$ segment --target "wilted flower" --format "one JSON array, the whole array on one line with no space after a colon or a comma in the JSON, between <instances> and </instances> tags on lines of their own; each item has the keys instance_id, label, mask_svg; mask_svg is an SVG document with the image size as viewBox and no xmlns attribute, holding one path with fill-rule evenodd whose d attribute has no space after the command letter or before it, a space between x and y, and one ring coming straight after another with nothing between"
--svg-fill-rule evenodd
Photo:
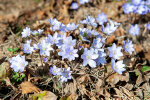
<instances>
[{"instance_id":1,"label":"wilted flower","mask_svg":"<svg viewBox=\"0 0 150 100\"><path fill-rule=\"evenodd\" d=\"M139 24L134 24L136 25L131 25L131 28L129 29L129 33L134 36L137 35L141 34L140 33L140 29L138 25Z\"/></svg>"},{"instance_id":2,"label":"wilted flower","mask_svg":"<svg viewBox=\"0 0 150 100\"><path fill-rule=\"evenodd\" d=\"M30 28L26 27L27 28L23 29L23 32L21 32L23 38L28 37L26 36L30 36L31 32Z\"/></svg>"},{"instance_id":3,"label":"wilted flower","mask_svg":"<svg viewBox=\"0 0 150 100\"><path fill-rule=\"evenodd\" d=\"M29 62L25 61L25 56L23 56L17 55L16 57L12 57L10 60L11 66L10 67L16 72L21 71L19 72L23 72L24 68L29 64L27 63Z\"/></svg>"},{"instance_id":4,"label":"wilted flower","mask_svg":"<svg viewBox=\"0 0 150 100\"><path fill-rule=\"evenodd\" d=\"M70 67L69 67L66 69L63 68L63 72L62 70L60 80L62 82L67 82L67 80L72 78L71 75L72 71L70 71Z\"/></svg>"},{"instance_id":5,"label":"wilted flower","mask_svg":"<svg viewBox=\"0 0 150 100\"><path fill-rule=\"evenodd\" d=\"M107 15L105 15L102 11L102 13L97 15L97 19L96 19L99 24L99 25L103 25L103 23L107 22Z\"/></svg>"},{"instance_id":6,"label":"wilted flower","mask_svg":"<svg viewBox=\"0 0 150 100\"><path fill-rule=\"evenodd\" d=\"M61 75L61 68L57 68L54 64L54 66L49 68L51 69L49 70L51 74L55 75L53 76L57 75Z\"/></svg>"},{"instance_id":7,"label":"wilted flower","mask_svg":"<svg viewBox=\"0 0 150 100\"><path fill-rule=\"evenodd\" d=\"M98 53L97 55L92 47L89 51L87 48L84 48L84 52L81 56L81 57L83 60L83 66L86 66L88 63L90 67L95 68L96 66L96 62L94 60L98 58Z\"/></svg>"},{"instance_id":8,"label":"wilted flower","mask_svg":"<svg viewBox=\"0 0 150 100\"><path fill-rule=\"evenodd\" d=\"M74 2L71 4L71 8L74 9L78 9L79 6L78 5L76 2Z\"/></svg>"},{"instance_id":9,"label":"wilted flower","mask_svg":"<svg viewBox=\"0 0 150 100\"><path fill-rule=\"evenodd\" d=\"M29 54L31 54L33 51L33 47L30 46L31 40L27 40L27 43L25 44L23 44L23 52Z\"/></svg>"},{"instance_id":10,"label":"wilted flower","mask_svg":"<svg viewBox=\"0 0 150 100\"><path fill-rule=\"evenodd\" d=\"M121 51L122 47L116 47L116 45L117 44L113 43L112 47L108 47L109 53L109 57L112 57L114 59L120 59L121 55L122 57L123 55Z\"/></svg>"},{"instance_id":11,"label":"wilted flower","mask_svg":"<svg viewBox=\"0 0 150 100\"><path fill-rule=\"evenodd\" d=\"M123 68L125 67L125 64L123 64L123 60L119 61L117 61L117 64L113 58L111 61L111 66L113 70L119 74L123 74L121 73L127 69Z\"/></svg>"},{"instance_id":12,"label":"wilted flower","mask_svg":"<svg viewBox=\"0 0 150 100\"><path fill-rule=\"evenodd\" d=\"M87 16L85 20L79 22L82 24L87 24L94 27L97 27L97 23L95 23L95 18L91 17L92 16Z\"/></svg>"},{"instance_id":13,"label":"wilted flower","mask_svg":"<svg viewBox=\"0 0 150 100\"><path fill-rule=\"evenodd\" d=\"M125 45L123 45L125 52L129 52L131 55L134 50L133 45L131 40L130 42L128 38L127 42L123 41L123 44Z\"/></svg>"},{"instance_id":14,"label":"wilted flower","mask_svg":"<svg viewBox=\"0 0 150 100\"><path fill-rule=\"evenodd\" d=\"M50 56L50 50L53 50L53 48L51 48L51 44L45 41L47 40L43 39L39 45L38 43L38 47L40 50L40 55Z\"/></svg>"}]
</instances>

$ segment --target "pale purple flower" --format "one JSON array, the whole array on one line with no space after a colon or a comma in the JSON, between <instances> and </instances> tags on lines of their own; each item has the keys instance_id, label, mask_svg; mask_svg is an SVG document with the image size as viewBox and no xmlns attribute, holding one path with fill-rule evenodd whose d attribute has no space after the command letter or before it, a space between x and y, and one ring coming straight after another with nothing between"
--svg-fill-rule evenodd
<instances>
[{"instance_id":1,"label":"pale purple flower","mask_svg":"<svg viewBox=\"0 0 150 100\"><path fill-rule=\"evenodd\" d=\"M147 4L149 7L150 3L150 0L147 0L146 2L146 6Z\"/></svg>"},{"instance_id":2,"label":"pale purple flower","mask_svg":"<svg viewBox=\"0 0 150 100\"><path fill-rule=\"evenodd\" d=\"M121 55L122 57L123 55L121 51L122 47L117 47L115 43L113 43L112 47L108 47L109 53L109 57L112 57L114 59L120 59Z\"/></svg>"},{"instance_id":3,"label":"pale purple flower","mask_svg":"<svg viewBox=\"0 0 150 100\"><path fill-rule=\"evenodd\" d=\"M134 51L134 47L131 40L130 42L128 38L127 42L123 41L123 45L124 43L123 47L125 51L125 52L129 52L129 54L133 54L131 53Z\"/></svg>"},{"instance_id":4,"label":"pale purple flower","mask_svg":"<svg viewBox=\"0 0 150 100\"><path fill-rule=\"evenodd\" d=\"M125 67L125 64L123 64L123 60L119 61L117 61L117 64L113 58L111 61L111 66L113 70L119 74L123 74L121 73L127 69L123 68Z\"/></svg>"},{"instance_id":5,"label":"pale purple flower","mask_svg":"<svg viewBox=\"0 0 150 100\"><path fill-rule=\"evenodd\" d=\"M71 36L68 37L67 36L65 40L64 38L63 44L64 42L64 46L71 47L71 46L75 46L76 44L76 40L71 38L73 37Z\"/></svg>"},{"instance_id":6,"label":"pale purple flower","mask_svg":"<svg viewBox=\"0 0 150 100\"><path fill-rule=\"evenodd\" d=\"M75 25L74 23L70 24L71 23L67 24L66 28L68 31L72 31L78 28L79 24Z\"/></svg>"},{"instance_id":7,"label":"pale purple flower","mask_svg":"<svg viewBox=\"0 0 150 100\"><path fill-rule=\"evenodd\" d=\"M66 69L63 68L63 72L62 70L60 80L62 82L67 82L67 80L72 78L71 75L72 71L70 71L70 67L69 67Z\"/></svg>"},{"instance_id":8,"label":"pale purple flower","mask_svg":"<svg viewBox=\"0 0 150 100\"><path fill-rule=\"evenodd\" d=\"M100 14L98 14L96 19L99 24L99 25L103 25L103 23L107 22L107 14L106 16L103 12Z\"/></svg>"},{"instance_id":9,"label":"pale purple flower","mask_svg":"<svg viewBox=\"0 0 150 100\"><path fill-rule=\"evenodd\" d=\"M54 64L54 66L49 68L51 69L49 70L51 74L55 76L56 75L61 75L61 68L57 68Z\"/></svg>"},{"instance_id":10,"label":"pale purple flower","mask_svg":"<svg viewBox=\"0 0 150 100\"><path fill-rule=\"evenodd\" d=\"M37 30L35 30L31 33L34 35L38 35L43 34L41 33L45 30L39 29Z\"/></svg>"},{"instance_id":11,"label":"pale purple flower","mask_svg":"<svg viewBox=\"0 0 150 100\"><path fill-rule=\"evenodd\" d=\"M115 32L118 27L120 24L120 23L115 22L111 20L109 20L109 24L108 22L106 27L105 28L102 24L102 32L108 35L110 35L114 32Z\"/></svg>"},{"instance_id":12,"label":"pale purple flower","mask_svg":"<svg viewBox=\"0 0 150 100\"><path fill-rule=\"evenodd\" d=\"M32 31L29 29L31 28L25 27L27 28L23 29L23 32L21 32L23 38L26 38L28 35L29 37Z\"/></svg>"},{"instance_id":13,"label":"pale purple flower","mask_svg":"<svg viewBox=\"0 0 150 100\"><path fill-rule=\"evenodd\" d=\"M98 65L102 64L103 66L106 62L106 58L105 60L106 54L104 51L104 49L98 49L98 55L99 55L97 59L95 60L97 64Z\"/></svg>"},{"instance_id":14,"label":"pale purple flower","mask_svg":"<svg viewBox=\"0 0 150 100\"><path fill-rule=\"evenodd\" d=\"M79 28L79 32L81 40L84 41L90 42L90 41L86 39L88 38L86 38L88 34L87 35L88 29L84 28Z\"/></svg>"},{"instance_id":15,"label":"pale purple flower","mask_svg":"<svg viewBox=\"0 0 150 100\"><path fill-rule=\"evenodd\" d=\"M38 43L38 47L40 50L40 55L50 56L50 50L53 50L53 48L52 48L50 43L48 43L44 38L39 45Z\"/></svg>"},{"instance_id":16,"label":"pale purple flower","mask_svg":"<svg viewBox=\"0 0 150 100\"><path fill-rule=\"evenodd\" d=\"M100 49L102 47L103 43L101 42L102 40L100 37L95 39L94 38L92 45L93 48L96 49Z\"/></svg>"},{"instance_id":17,"label":"pale purple flower","mask_svg":"<svg viewBox=\"0 0 150 100\"><path fill-rule=\"evenodd\" d=\"M145 27L149 30L150 30L150 23L146 24L145 23Z\"/></svg>"},{"instance_id":18,"label":"pale purple flower","mask_svg":"<svg viewBox=\"0 0 150 100\"><path fill-rule=\"evenodd\" d=\"M48 36L47 40L51 45L56 44L58 43L60 38L58 37L58 33L56 31L53 36L49 35Z\"/></svg>"},{"instance_id":19,"label":"pale purple flower","mask_svg":"<svg viewBox=\"0 0 150 100\"><path fill-rule=\"evenodd\" d=\"M10 60L11 67L10 65L10 67L16 72L21 71L19 72L23 72L25 67L29 64L27 63L29 62L25 61L25 56L23 56L17 55L16 57L12 57Z\"/></svg>"},{"instance_id":20,"label":"pale purple flower","mask_svg":"<svg viewBox=\"0 0 150 100\"><path fill-rule=\"evenodd\" d=\"M57 48L61 48L64 43L64 41L66 38L66 33L61 34L63 35L58 35L58 37L59 39L57 44L55 44L59 47Z\"/></svg>"},{"instance_id":21,"label":"pale purple flower","mask_svg":"<svg viewBox=\"0 0 150 100\"><path fill-rule=\"evenodd\" d=\"M63 59L67 58L69 61L75 60L75 57L78 57L77 51L79 50L72 48L74 47L67 47L65 48L60 48L62 49L59 53L58 51L58 55L62 56L62 60Z\"/></svg>"},{"instance_id":22,"label":"pale purple flower","mask_svg":"<svg viewBox=\"0 0 150 100\"><path fill-rule=\"evenodd\" d=\"M94 27L97 27L97 23L95 22L95 18L94 18L91 16L87 16L85 20L79 22L82 24L87 24Z\"/></svg>"},{"instance_id":23,"label":"pale purple flower","mask_svg":"<svg viewBox=\"0 0 150 100\"><path fill-rule=\"evenodd\" d=\"M95 68L96 66L96 62L94 60L98 58L98 53L97 55L92 47L89 51L87 48L84 48L84 52L81 56L81 57L83 60L83 66L86 66L88 63L90 67Z\"/></svg>"},{"instance_id":24,"label":"pale purple flower","mask_svg":"<svg viewBox=\"0 0 150 100\"><path fill-rule=\"evenodd\" d=\"M138 25L139 24L134 24L136 25L131 25L131 28L129 29L129 33L134 36L137 35L141 34L140 33L140 29Z\"/></svg>"},{"instance_id":25,"label":"pale purple flower","mask_svg":"<svg viewBox=\"0 0 150 100\"><path fill-rule=\"evenodd\" d=\"M39 49L38 46L39 43L35 44L33 44L33 50L38 50Z\"/></svg>"},{"instance_id":26,"label":"pale purple flower","mask_svg":"<svg viewBox=\"0 0 150 100\"><path fill-rule=\"evenodd\" d=\"M132 4L134 5L138 5L141 4L142 0L132 0Z\"/></svg>"},{"instance_id":27,"label":"pale purple flower","mask_svg":"<svg viewBox=\"0 0 150 100\"><path fill-rule=\"evenodd\" d=\"M33 51L33 47L30 46L31 42L31 40L26 40L28 41L24 44L23 45L23 51L24 53L31 54Z\"/></svg>"},{"instance_id":28,"label":"pale purple flower","mask_svg":"<svg viewBox=\"0 0 150 100\"><path fill-rule=\"evenodd\" d=\"M79 8L78 4L75 2L74 1L71 5L71 8L74 9L74 10Z\"/></svg>"},{"instance_id":29,"label":"pale purple flower","mask_svg":"<svg viewBox=\"0 0 150 100\"><path fill-rule=\"evenodd\" d=\"M138 6L137 9L133 12L136 13L143 15L147 13L149 8L145 5L142 4Z\"/></svg>"},{"instance_id":30,"label":"pale purple flower","mask_svg":"<svg viewBox=\"0 0 150 100\"><path fill-rule=\"evenodd\" d=\"M128 14L134 11L135 10L135 6L129 3L125 3L125 5L124 3L122 7L125 14Z\"/></svg>"},{"instance_id":31,"label":"pale purple flower","mask_svg":"<svg viewBox=\"0 0 150 100\"><path fill-rule=\"evenodd\" d=\"M48 62L48 59L46 58L44 58L44 62Z\"/></svg>"},{"instance_id":32,"label":"pale purple flower","mask_svg":"<svg viewBox=\"0 0 150 100\"><path fill-rule=\"evenodd\" d=\"M82 4L88 3L90 0L79 0L79 3Z\"/></svg>"}]
</instances>

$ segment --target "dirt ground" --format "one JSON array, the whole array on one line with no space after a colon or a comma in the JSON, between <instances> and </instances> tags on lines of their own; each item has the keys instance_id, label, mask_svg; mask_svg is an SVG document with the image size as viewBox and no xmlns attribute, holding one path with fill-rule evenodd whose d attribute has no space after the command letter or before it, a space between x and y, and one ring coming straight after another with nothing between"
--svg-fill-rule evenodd
<instances>
[{"instance_id":1,"label":"dirt ground","mask_svg":"<svg viewBox=\"0 0 150 100\"><path fill-rule=\"evenodd\" d=\"M41 93L43 100L54 100L58 97L57 99L64 100L125 100L150 100L150 71L143 72L141 71L143 66L150 66L150 30L145 29L144 25L150 21L150 14L142 15L132 15L134 14L127 15L123 13L122 6L125 1L123 0L116 2L112 0L92 0L88 3L83 5L79 5L79 9L73 11L70 6L73 0L0 0L0 66L5 68L5 75L0 75L0 98L6 100L42 100L37 98ZM115 73L111 73L112 69L111 70L110 59L107 59L109 63L103 66L99 66L93 69L86 67L78 67L81 61L73 61L71 64L77 72L82 74L74 74L73 79L63 84L58 83L52 76L48 71L50 66L54 64L57 65L69 66L70 62L66 61L62 61L59 59L55 59L47 65L45 64L42 69L41 66L40 58L37 54L33 55L33 59L31 59L31 55L26 55L27 60L31 63L24 73L25 77L23 81L16 83L12 82L13 71L10 67L9 60L12 57L18 54L23 55L22 44L24 41L21 36L22 30L27 26L34 30L39 28L44 29L45 34L39 38L37 37L35 38L41 40L41 38L53 33L49 29L50 25L48 20L51 18L55 18L61 22L65 24L72 23L72 22L77 23L82 20L88 15L95 17L103 11L108 17L108 18L120 23L122 24L113 35L107 39L107 45L114 42L121 45L123 40L128 38L133 41L135 50L135 54L133 55L124 57L124 62L127 66L126 71L123 75L120 75ZM141 35L136 37L130 36L128 30L132 24L139 24L141 31ZM10 53L7 48L19 48L19 51L15 54ZM4 81L1 77L5 77ZM95 30L100 31L100 28ZM22 73L19 74L22 75Z\"/></svg>"}]
</instances>

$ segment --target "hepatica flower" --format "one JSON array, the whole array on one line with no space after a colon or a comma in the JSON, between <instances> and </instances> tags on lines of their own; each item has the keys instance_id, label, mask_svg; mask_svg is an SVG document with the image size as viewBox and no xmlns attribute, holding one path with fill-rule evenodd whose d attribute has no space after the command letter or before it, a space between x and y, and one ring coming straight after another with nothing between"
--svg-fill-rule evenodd
<instances>
[{"instance_id":1,"label":"hepatica flower","mask_svg":"<svg viewBox=\"0 0 150 100\"><path fill-rule=\"evenodd\" d=\"M27 28L23 29L23 32L21 32L23 38L26 38L28 35L29 37L32 31L29 29L31 28L25 27Z\"/></svg>"},{"instance_id":2,"label":"hepatica flower","mask_svg":"<svg viewBox=\"0 0 150 100\"><path fill-rule=\"evenodd\" d=\"M139 24L134 24L136 25L131 25L131 28L129 29L129 33L134 36L137 35L141 34L140 33L140 29L138 25Z\"/></svg>"},{"instance_id":3,"label":"hepatica flower","mask_svg":"<svg viewBox=\"0 0 150 100\"><path fill-rule=\"evenodd\" d=\"M132 4L134 5L138 5L141 4L142 0L132 0Z\"/></svg>"},{"instance_id":4,"label":"hepatica flower","mask_svg":"<svg viewBox=\"0 0 150 100\"><path fill-rule=\"evenodd\" d=\"M63 44L64 42L64 46L68 47L75 46L76 42L76 40L71 38L73 37L71 36L68 37L67 36L65 40L64 38Z\"/></svg>"},{"instance_id":5,"label":"hepatica flower","mask_svg":"<svg viewBox=\"0 0 150 100\"><path fill-rule=\"evenodd\" d=\"M71 5L71 8L74 9L74 10L79 8L78 4L75 2L74 1Z\"/></svg>"},{"instance_id":6,"label":"hepatica flower","mask_svg":"<svg viewBox=\"0 0 150 100\"><path fill-rule=\"evenodd\" d=\"M95 22L95 18L91 17L92 16L87 16L85 20L79 22L82 24L87 24L94 27L97 27L97 23Z\"/></svg>"},{"instance_id":7,"label":"hepatica flower","mask_svg":"<svg viewBox=\"0 0 150 100\"><path fill-rule=\"evenodd\" d=\"M74 47L67 47L65 48L60 48L62 49L58 54L58 55L62 56L62 59L66 58L70 60L69 61L75 60L75 57L78 57L77 51L79 50L72 48Z\"/></svg>"},{"instance_id":8,"label":"hepatica flower","mask_svg":"<svg viewBox=\"0 0 150 100\"><path fill-rule=\"evenodd\" d=\"M135 11L135 13L137 13L143 15L147 13L149 8L145 5L141 4L142 5L139 5Z\"/></svg>"},{"instance_id":9,"label":"hepatica flower","mask_svg":"<svg viewBox=\"0 0 150 100\"><path fill-rule=\"evenodd\" d=\"M96 62L94 60L98 58L98 53L97 55L92 47L89 51L87 48L84 48L84 52L81 56L81 57L83 60L83 66L86 66L88 63L90 67L95 68L96 66Z\"/></svg>"},{"instance_id":10,"label":"hepatica flower","mask_svg":"<svg viewBox=\"0 0 150 100\"><path fill-rule=\"evenodd\" d=\"M113 70L119 74L123 74L121 73L127 69L123 68L125 67L125 64L123 64L123 60L119 61L117 61L117 64L113 58L111 61L111 66Z\"/></svg>"},{"instance_id":11,"label":"hepatica flower","mask_svg":"<svg viewBox=\"0 0 150 100\"><path fill-rule=\"evenodd\" d=\"M109 24L108 22L105 28L102 24L102 32L108 35L110 35L114 32L115 32L118 27L120 24L120 23L115 22L111 20L109 20Z\"/></svg>"},{"instance_id":12,"label":"hepatica flower","mask_svg":"<svg viewBox=\"0 0 150 100\"><path fill-rule=\"evenodd\" d=\"M49 43L44 39L43 39L39 45L38 43L38 47L40 50L40 55L50 56L50 50L53 50L53 48L51 48L51 44Z\"/></svg>"},{"instance_id":13,"label":"hepatica flower","mask_svg":"<svg viewBox=\"0 0 150 100\"><path fill-rule=\"evenodd\" d=\"M91 47L93 47L95 49L100 49L102 46L103 45L101 41L103 40L99 37L99 38L94 39Z\"/></svg>"},{"instance_id":14,"label":"hepatica flower","mask_svg":"<svg viewBox=\"0 0 150 100\"><path fill-rule=\"evenodd\" d=\"M10 67L16 72L21 71L19 72L23 72L25 67L29 64L27 63L29 62L25 61L25 56L23 56L17 55L16 57L12 57L10 60L11 67L10 65Z\"/></svg>"},{"instance_id":15,"label":"hepatica flower","mask_svg":"<svg viewBox=\"0 0 150 100\"><path fill-rule=\"evenodd\" d=\"M129 3L125 3L125 5L124 3L122 7L124 12L124 13L128 14L134 11L135 10L135 6Z\"/></svg>"},{"instance_id":16,"label":"hepatica flower","mask_svg":"<svg viewBox=\"0 0 150 100\"><path fill-rule=\"evenodd\" d=\"M51 74L55 76L56 75L61 75L61 68L57 68L54 64L54 66L49 68L51 69L49 70Z\"/></svg>"},{"instance_id":17,"label":"hepatica flower","mask_svg":"<svg viewBox=\"0 0 150 100\"><path fill-rule=\"evenodd\" d=\"M145 23L145 27L149 30L150 30L150 23L146 24Z\"/></svg>"},{"instance_id":18,"label":"hepatica flower","mask_svg":"<svg viewBox=\"0 0 150 100\"><path fill-rule=\"evenodd\" d=\"M39 29L32 32L33 35L38 35L43 34L41 33L45 30L41 29Z\"/></svg>"},{"instance_id":19,"label":"hepatica flower","mask_svg":"<svg viewBox=\"0 0 150 100\"><path fill-rule=\"evenodd\" d=\"M72 71L70 71L70 67L69 67L66 69L63 68L63 72L62 70L60 80L62 82L67 82L67 80L72 78L71 75Z\"/></svg>"},{"instance_id":20,"label":"hepatica flower","mask_svg":"<svg viewBox=\"0 0 150 100\"><path fill-rule=\"evenodd\" d=\"M88 3L90 0L79 0L79 3L82 4Z\"/></svg>"},{"instance_id":21,"label":"hepatica flower","mask_svg":"<svg viewBox=\"0 0 150 100\"><path fill-rule=\"evenodd\" d=\"M74 23L70 24L71 23L67 24L66 28L68 31L72 31L78 28L79 24L75 25Z\"/></svg>"},{"instance_id":22,"label":"hepatica flower","mask_svg":"<svg viewBox=\"0 0 150 100\"><path fill-rule=\"evenodd\" d=\"M23 44L23 52L29 54L31 54L33 51L33 47L30 46L31 40L27 40L27 43L25 44Z\"/></svg>"},{"instance_id":23,"label":"hepatica flower","mask_svg":"<svg viewBox=\"0 0 150 100\"><path fill-rule=\"evenodd\" d=\"M104 51L104 49L98 49L98 55L99 55L97 59L95 60L97 64L98 65L102 64L103 66L106 62L106 58L105 60L106 54Z\"/></svg>"},{"instance_id":24,"label":"hepatica flower","mask_svg":"<svg viewBox=\"0 0 150 100\"><path fill-rule=\"evenodd\" d=\"M112 57L114 59L120 59L121 55L122 57L123 55L121 51L122 47L117 47L115 43L113 43L112 47L108 47L109 53L109 57Z\"/></svg>"},{"instance_id":25,"label":"hepatica flower","mask_svg":"<svg viewBox=\"0 0 150 100\"><path fill-rule=\"evenodd\" d=\"M100 14L98 14L96 19L99 24L99 25L103 25L106 21L107 23L107 14L106 16L103 12Z\"/></svg>"},{"instance_id":26,"label":"hepatica flower","mask_svg":"<svg viewBox=\"0 0 150 100\"><path fill-rule=\"evenodd\" d=\"M53 36L49 35L48 36L47 40L51 45L56 44L60 41L59 40L58 33L56 31L55 34Z\"/></svg>"},{"instance_id":27,"label":"hepatica flower","mask_svg":"<svg viewBox=\"0 0 150 100\"><path fill-rule=\"evenodd\" d=\"M129 54L132 54L133 50L134 52L134 48L131 40L130 42L128 38L127 42L123 41L123 45L124 43L123 47L125 51L125 52L129 52Z\"/></svg>"}]
</instances>

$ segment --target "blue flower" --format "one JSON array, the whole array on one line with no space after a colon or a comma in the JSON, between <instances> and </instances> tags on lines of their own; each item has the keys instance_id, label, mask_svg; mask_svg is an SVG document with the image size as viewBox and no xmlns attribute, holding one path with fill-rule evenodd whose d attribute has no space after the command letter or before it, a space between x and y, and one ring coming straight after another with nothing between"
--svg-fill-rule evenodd
<instances>
[{"instance_id":1,"label":"blue flower","mask_svg":"<svg viewBox=\"0 0 150 100\"><path fill-rule=\"evenodd\" d=\"M56 31L53 36L49 35L48 34L47 40L51 45L56 44L58 43L60 38L58 37L58 33Z\"/></svg>"},{"instance_id":2,"label":"blue flower","mask_svg":"<svg viewBox=\"0 0 150 100\"><path fill-rule=\"evenodd\" d=\"M134 5L138 5L141 4L142 0L132 0L132 4Z\"/></svg>"},{"instance_id":3,"label":"blue flower","mask_svg":"<svg viewBox=\"0 0 150 100\"><path fill-rule=\"evenodd\" d=\"M29 54L31 54L33 51L33 47L30 46L31 40L27 40L27 43L25 44L23 44L23 52Z\"/></svg>"},{"instance_id":4,"label":"blue flower","mask_svg":"<svg viewBox=\"0 0 150 100\"><path fill-rule=\"evenodd\" d=\"M109 53L109 57L112 57L114 59L120 59L121 55L122 57L123 55L121 51L122 47L116 47L116 45L117 44L113 43L112 47L108 47Z\"/></svg>"},{"instance_id":5,"label":"blue flower","mask_svg":"<svg viewBox=\"0 0 150 100\"><path fill-rule=\"evenodd\" d=\"M149 7L150 3L150 0L147 0L146 2L146 6L147 4Z\"/></svg>"},{"instance_id":6,"label":"blue flower","mask_svg":"<svg viewBox=\"0 0 150 100\"><path fill-rule=\"evenodd\" d=\"M65 37L67 38L63 40L64 45L62 46L67 47L72 47L76 45L76 40L71 38L73 37L71 36L67 37Z\"/></svg>"},{"instance_id":7,"label":"blue flower","mask_svg":"<svg viewBox=\"0 0 150 100\"><path fill-rule=\"evenodd\" d=\"M101 41L101 38L100 37L95 39L94 38L93 43L91 47L93 47L95 49L100 49L102 46L103 45Z\"/></svg>"},{"instance_id":8,"label":"blue flower","mask_svg":"<svg viewBox=\"0 0 150 100\"><path fill-rule=\"evenodd\" d=\"M79 0L80 5L81 4L84 4L89 2L89 0Z\"/></svg>"},{"instance_id":9,"label":"blue flower","mask_svg":"<svg viewBox=\"0 0 150 100\"><path fill-rule=\"evenodd\" d=\"M79 7L77 3L75 2L74 1L71 5L71 8L74 9L78 9Z\"/></svg>"},{"instance_id":10,"label":"blue flower","mask_svg":"<svg viewBox=\"0 0 150 100\"><path fill-rule=\"evenodd\" d=\"M49 70L51 74L55 76L56 75L61 75L61 68L57 68L54 64L54 66L49 68L51 69Z\"/></svg>"},{"instance_id":11,"label":"blue flower","mask_svg":"<svg viewBox=\"0 0 150 100\"><path fill-rule=\"evenodd\" d=\"M130 42L128 38L127 42L123 41L123 45L124 43L123 47L125 51L125 52L129 52L129 54L132 54L133 50L134 52L134 48L131 40Z\"/></svg>"},{"instance_id":12,"label":"blue flower","mask_svg":"<svg viewBox=\"0 0 150 100\"><path fill-rule=\"evenodd\" d=\"M86 38L88 34L87 35L88 29L84 28L79 28L79 33L82 40L83 41L85 41L90 42L90 41L86 39Z\"/></svg>"},{"instance_id":13,"label":"blue flower","mask_svg":"<svg viewBox=\"0 0 150 100\"><path fill-rule=\"evenodd\" d=\"M21 32L23 38L26 38L28 35L29 37L32 31L29 29L31 28L25 27L27 28L23 29L23 32Z\"/></svg>"},{"instance_id":14,"label":"blue flower","mask_svg":"<svg viewBox=\"0 0 150 100\"><path fill-rule=\"evenodd\" d=\"M111 20L109 20L109 24L108 22L106 27L105 28L102 24L102 32L108 35L110 35L114 32L115 32L118 27L120 24L120 23L115 22Z\"/></svg>"},{"instance_id":15,"label":"blue flower","mask_svg":"<svg viewBox=\"0 0 150 100\"><path fill-rule=\"evenodd\" d=\"M74 23L70 24L71 23L67 24L66 28L68 31L72 31L77 29L79 25L80 24L75 25Z\"/></svg>"},{"instance_id":16,"label":"blue flower","mask_svg":"<svg viewBox=\"0 0 150 100\"><path fill-rule=\"evenodd\" d=\"M137 35L141 34L140 33L140 29L138 25L139 24L134 24L136 25L131 25L131 28L129 29L129 33L134 36Z\"/></svg>"},{"instance_id":17,"label":"blue flower","mask_svg":"<svg viewBox=\"0 0 150 100\"><path fill-rule=\"evenodd\" d=\"M65 47L67 48L62 48L62 49L59 53L58 51L58 55L62 56L62 60L63 59L67 58L69 61L75 60L75 57L78 57L77 51L79 50L72 48L74 47Z\"/></svg>"},{"instance_id":18,"label":"blue flower","mask_svg":"<svg viewBox=\"0 0 150 100\"><path fill-rule=\"evenodd\" d=\"M16 72L21 71L19 72L23 72L25 67L29 64L27 63L29 62L25 61L25 56L23 56L17 55L16 57L12 57L10 60L11 67L10 65L10 67Z\"/></svg>"},{"instance_id":19,"label":"blue flower","mask_svg":"<svg viewBox=\"0 0 150 100\"><path fill-rule=\"evenodd\" d=\"M147 13L148 13L149 8L145 5L142 4L138 6L137 9L133 12L136 13L143 15Z\"/></svg>"},{"instance_id":20,"label":"blue flower","mask_svg":"<svg viewBox=\"0 0 150 100\"><path fill-rule=\"evenodd\" d=\"M44 58L44 62L46 62L47 64L48 60L47 58L46 58Z\"/></svg>"},{"instance_id":21,"label":"blue flower","mask_svg":"<svg viewBox=\"0 0 150 100\"><path fill-rule=\"evenodd\" d=\"M98 49L97 51L99 56L98 57L95 61L96 61L97 65L101 65L100 64L104 65L106 62L106 58L105 60L106 54L104 51L104 49Z\"/></svg>"},{"instance_id":22,"label":"blue flower","mask_svg":"<svg viewBox=\"0 0 150 100\"><path fill-rule=\"evenodd\" d=\"M102 11L102 13L97 15L97 19L96 19L99 24L99 25L103 25L106 21L107 23L107 15L105 15Z\"/></svg>"},{"instance_id":23,"label":"blue flower","mask_svg":"<svg viewBox=\"0 0 150 100\"><path fill-rule=\"evenodd\" d=\"M43 39L39 45L38 43L38 47L40 50L40 55L50 56L50 50L53 50L53 48L51 48L51 44L49 43L44 39Z\"/></svg>"},{"instance_id":24,"label":"blue flower","mask_svg":"<svg viewBox=\"0 0 150 100\"><path fill-rule=\"evenodd\" d=\"M150 23L146 24L145 23L145 27L149 30L150 30Z\"/></svg>"},{"instance_id":25,"label":"blue flower","mask_svg":"<svg viewBox=\"0 0 150 100\"><path fill-rule=\"evenodd\" d=\"M38 35L43 34L41 33L45 30L39 29L32 32L33 35Z\"/></svg>"},{"instance_id":26,"label":"blue flower","mask_svg":"<svg viewBox=\"0 0 150 100\"><path fill-rule=\"evenodd\" d=\"M122 7L124 12L124 13L128 14L134 11L135 10L135 6L130 4L131 3L125 3L125 5L124 3Z\"/></svg>"},{"instance_id":27,"label":"blue flower","mask_svg":"<svg viewBox=\"0 0 150 100\"><path fill-rule=\"evenodd\" d=\"M60 80L62 82L67 82L67 80L72 78L71 75L72 71L70 71L70 67L69 67L66 69L63 68L63 72L62 70Z\"/></svg>"},{"instance_id":28,"label":"blue flower","mask_svg":"<svg viewBox=\"0 0 150 100\"><path fill-rule=\"evenodd\" d=\"M96 62L94 60L98 58L98 54L95 53L94 49L91 48L89 51L87 48L84 48L84 52L81 56L81 57L83 60L83 66L86 66L88 63L90 67L95 68L96 66Z\"/></svg>"},{"instance_id":29,"label":"blue flower","mask_svg":"<svg viewBox=\"0 0 150 100\"><path fill-rule=\"evenodd\" d=\"M97 23L95 23L95 18L91 17L92 16L87 16L85 20L79 22L82 24L87 24L94 27L97 27Z\"/></svg>"},{"instance_id":30,"label":"blue flower","mask_svg":"<svg viewBox=\"0 0 150 100\"><path fill-rule=\"evenodd\" d=\"M117 64L113 58L111 61L111 66L113 70L119 74L123 74L121 73L127 69L123 68L125 67L125 63L124 65L122 60L117 62Z\"/></svg>"}]
</instances>

